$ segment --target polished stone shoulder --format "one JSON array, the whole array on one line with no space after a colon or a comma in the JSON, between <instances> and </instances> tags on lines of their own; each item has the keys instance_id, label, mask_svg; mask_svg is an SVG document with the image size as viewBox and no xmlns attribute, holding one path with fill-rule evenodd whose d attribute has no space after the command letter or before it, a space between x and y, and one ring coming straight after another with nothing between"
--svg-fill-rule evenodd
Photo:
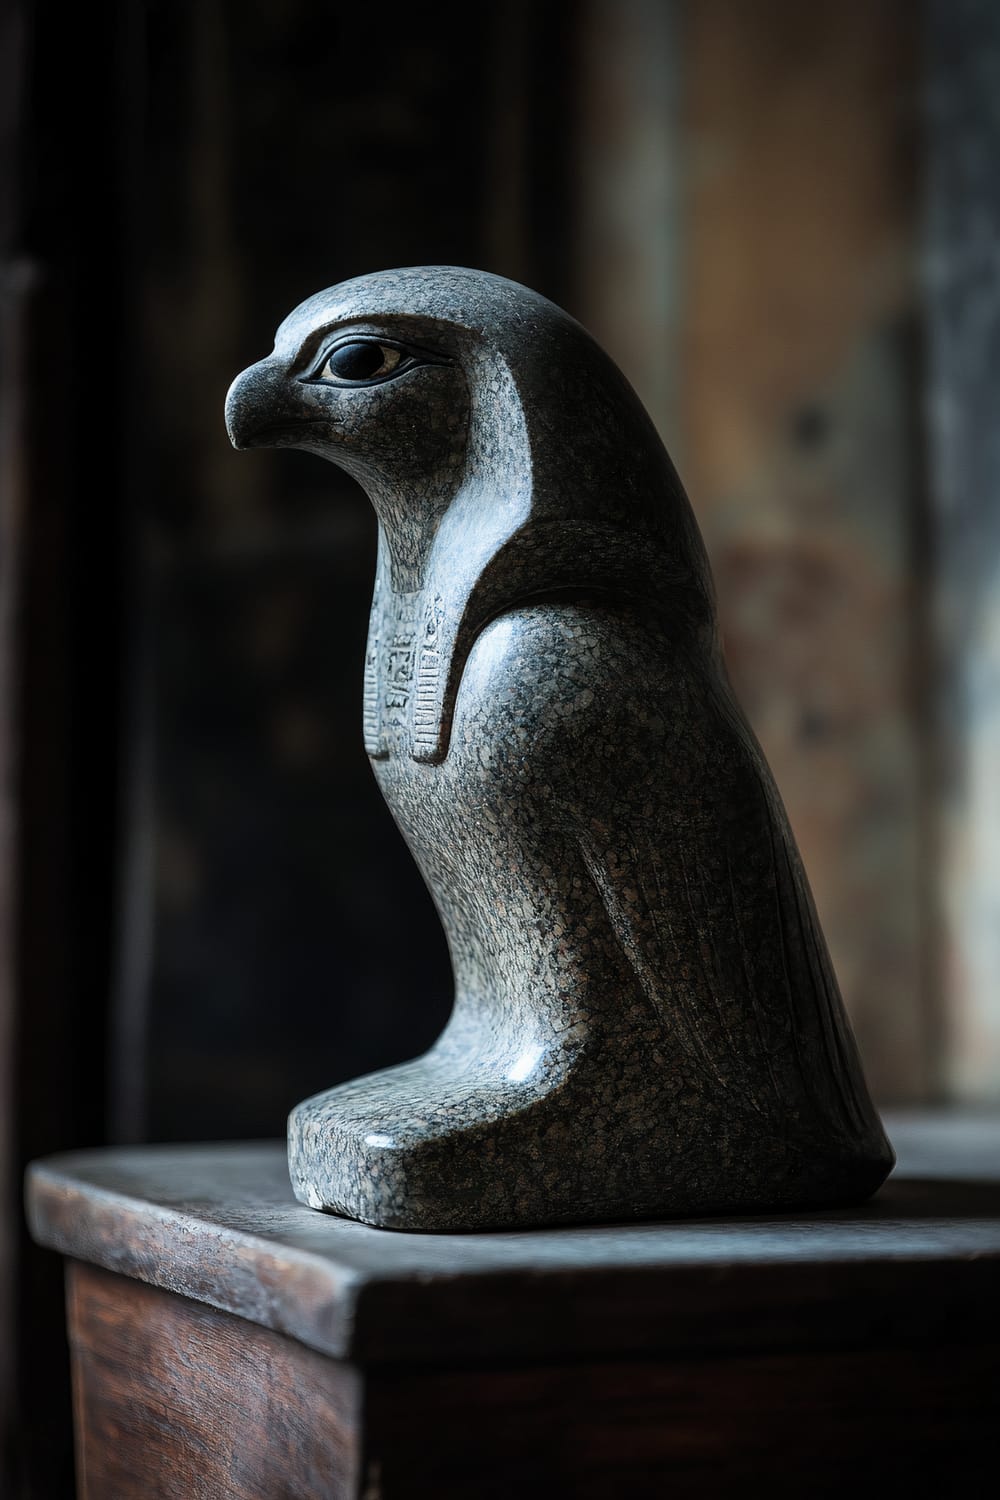
<instances>
[{"instance_id":1,"label":"polished stone shoulder","mask_svg":"<svg viewBox=\"0 0 1000 1500\"><path fill-rule=\"evenodd\" d=\"M496 732L529 728L534 749L549 735L563 741L571 733L596 733L615 738L619 751L626 752L647 722L661 729L664 712L672 708L678 719L688 705L677 703L677 692L688 695L708 679L708 666L677 653L639 615L626 608L595 601L577 603L547 601L519 605L493 619L476 638L464 667L457 699L454 732L458 738L491 725ZM630 739L621 742L622 721L628 717Z\"/></svg>"}]
</instances>

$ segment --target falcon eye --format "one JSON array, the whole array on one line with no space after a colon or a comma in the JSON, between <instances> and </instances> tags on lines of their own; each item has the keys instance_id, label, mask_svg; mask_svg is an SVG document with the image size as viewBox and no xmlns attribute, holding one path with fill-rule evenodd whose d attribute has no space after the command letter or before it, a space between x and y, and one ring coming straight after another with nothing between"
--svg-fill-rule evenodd
<instances>
[{"instance_id":1,"label":"falcon eye","mask_svg":"<svg viewBox=\"0 0 1000 1500\"><path fill-rule=\"evenodd\" d=\"M415 362L404 350L372 341L358 340L342 344L329 351L311 379L355 383L368 383L382 380Z\"/></svg>"}]
</instances>

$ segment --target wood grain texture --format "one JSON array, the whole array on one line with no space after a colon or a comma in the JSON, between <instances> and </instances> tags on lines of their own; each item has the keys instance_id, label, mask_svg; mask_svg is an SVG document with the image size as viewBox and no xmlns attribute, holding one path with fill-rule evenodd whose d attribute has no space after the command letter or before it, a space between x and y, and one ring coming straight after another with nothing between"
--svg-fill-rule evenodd
<instances>
[{"instance_id":1,"label":"wood grain texture","mask_svg":"<svg viewBox=\"0 0 1000 1500\"><path fill-rule=\"evenodd\" d=\"M1000 1414L997 1346L970 1351L947 1343L932 1350L891 1350L679 1361L562 1365L490 1371L372 1372L366 1393L366 1472L369 1497L499 1500L509 1496L563 1496L583 1500L729 1496L741 1492L795 1498L883 1492L935 1498L958 1493L969 1499L995 1494L994 1434Z\"/></svg>"},{"instance_id":2,"label":"wood grain texture","mask_svg":"<svg viewBox=\"0 0 1000 1500\"><path fill-rule=\"evenodd\" d=\"M73 1361L79 1494L89 1500L269 1500L273 1497L341 1497L355 1494L355 1456L360 1384L356 1373L274 1333L186 1299L73 1262L68 1269L68 1319Z\"/></svg>"},{"instance_id":3,"label":"wood grain texture","mask_svg":"<svg viewBox=\"0 0 1000 1500\"><path fill-rule=\"evenodd\" d=\"M244 1320L78 1263L69 1266L69 1319L74 1367L81 1500L223 1500L393 1500L523 1496L716 1496L750 1484L780 1496L839 1496L859 1483L905 1486L909 1496L991 1495L993 1430L1000 1415L997 1345L961 1346L949 1338L934 1346L830 1352L543 1364L515 1367L354 1367L330 1360Z\"/></svg>"},{"instance_id":4,"label":"wood grain texture","mask_svg":"<svg viewBox=\"0 0 1000 1500\"><path fill-rule=\"evenodd\" d=\"M61 1252L241 1315L322 1352L363 1362L425 1363L624 1358L682 1350L812 1349L937 1339L988 1341L1000 1328L1000 1123L986 1119L935 1125L921 1116L887 1120L901 1163L888 1185L867 1206L818 1214L690 1221L526 1233L455 1236L388 1233L306 1209L293 1202L281 1145L126 1149L56 1158L33 1169L28 1206L36 1238Z\"/></svg>"}]
</instances>

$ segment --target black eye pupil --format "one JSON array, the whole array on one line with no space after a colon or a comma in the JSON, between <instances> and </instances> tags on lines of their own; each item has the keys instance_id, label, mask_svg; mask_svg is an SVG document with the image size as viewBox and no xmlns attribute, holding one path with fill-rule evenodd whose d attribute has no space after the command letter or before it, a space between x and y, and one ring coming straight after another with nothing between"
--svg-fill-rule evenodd
<instances>
[{"instance_id":1,"label":"black eye pupil","mask_svg":"<svg viewBox=\"0 0 1000 1500\"><path fill-rule=\"evenodd\" d=\"M385 361L384 350L377 344L359 342L343 345L332 352L329 357L329 367L334 374L346 380L363 380L369 378L379 371Z\"/></svg>"}]
</instances>

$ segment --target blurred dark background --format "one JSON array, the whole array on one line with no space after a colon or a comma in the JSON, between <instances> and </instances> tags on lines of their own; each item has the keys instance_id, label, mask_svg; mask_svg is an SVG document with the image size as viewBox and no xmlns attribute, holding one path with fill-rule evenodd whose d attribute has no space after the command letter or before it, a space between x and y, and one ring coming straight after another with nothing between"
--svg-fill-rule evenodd
<instances>
[{"instance_id":1,"label":"blurred dark background","mask_svg":"<svg viewBox=\"0 0 1000 1500\"><path fill-rule=\"evenodd\" d=\"M447 1016L451 976L433 908L377 794L360 741L361 670L376 539L368 501L336 470L302 454L232 453L221 420L232 375L268 350L275 325L305 295L357 273L415 263L471 264L525 281L569 308L608 346L649 407L687 484L714 561L730 670L785 794L875 1094L882 1103L996 1099L1000 1088L1000 462L994 401L1000 358L1000 10L987 0L643 0L344 7L300 0L122 0L68 9L49 0L4 0L0 38L0 567L0 709L4 773L0 828L0 1174L0 1383L9 1494L69 1493L68 1404L57 1259L28 1249L18 1209L23 1162L54 1150L108 1142L280 1135L289 1106L312 1091L423 1050Z\"/></svg>"}]
</instances>

